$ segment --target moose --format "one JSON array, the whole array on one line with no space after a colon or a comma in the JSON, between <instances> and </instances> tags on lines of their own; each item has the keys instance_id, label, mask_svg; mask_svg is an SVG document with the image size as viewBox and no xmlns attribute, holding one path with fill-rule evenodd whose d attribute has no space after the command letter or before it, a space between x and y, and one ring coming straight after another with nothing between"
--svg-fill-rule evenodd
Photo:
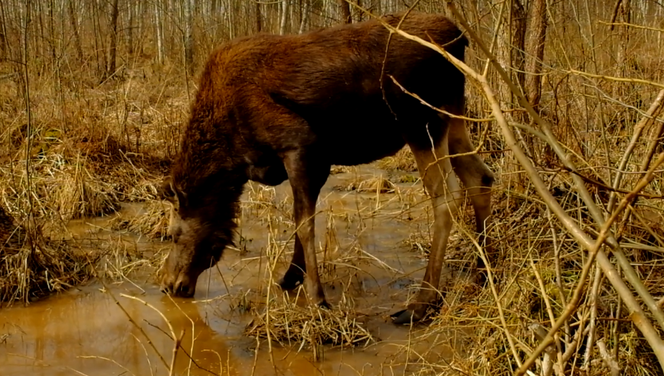
<instances>
[{"instance_id":1,"label":"moose","mask_svg":"<svg viewBox=\"0 0 664 376\"><path fill-rule=\"evenodd\" d=\"M411 12L390 15L360 23L321 29L304 34L283 36L262 34L236 39L212 52L201 75L198 89L171 173L160 193L173 204L170 232L175 243L162 268L161 290L166 293L184 297L193 296L199 274L219 261L225 247L233 242L234 221L244 184L250 180L274 187L289 179L293 195L293 214L296 227L292 262L279 283L284 290L291 290L303 283L310 303L328 306L318 272L314 228L316 200L330 173L331 166L365 164L394 154L406 145L412 150L426 191L434 208L433 241L427 268L416 299L392 317L396 324L421 320L436 298L445 252L455 213L464 197L453 170L463 184L474 208L477 232L483 235L489 215L493 174L475 152L464 124L464 75L438 52L389 31L383 23L437 44L462 61L468 42L459 29L442 15Z\"/></svg>"}]
</instances>

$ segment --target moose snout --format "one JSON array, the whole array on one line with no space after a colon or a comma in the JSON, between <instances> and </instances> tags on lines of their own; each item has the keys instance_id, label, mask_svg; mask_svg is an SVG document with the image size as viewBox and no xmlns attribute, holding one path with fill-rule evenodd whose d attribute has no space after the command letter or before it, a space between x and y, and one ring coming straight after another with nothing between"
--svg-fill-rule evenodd
<instances>
[{"instance_id":1,"label":"moose snout","mask_svg":"<svg viewBox=\"0 0 664 376\"><path fill-rule=\"evenodd\" d=\"M195 292L196 284L196 279L189 278L185 273L179 273L177 276L165 275L162 280L161 287L161 291L172 296L189 298L193 296Z\"/></svg>"}]
</instances>

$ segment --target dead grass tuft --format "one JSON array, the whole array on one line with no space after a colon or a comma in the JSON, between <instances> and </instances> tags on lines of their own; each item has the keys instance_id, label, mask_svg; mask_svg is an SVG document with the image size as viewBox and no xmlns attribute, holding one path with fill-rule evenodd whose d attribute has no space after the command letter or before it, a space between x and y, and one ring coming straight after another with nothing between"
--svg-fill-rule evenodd
<instances>
[{"instance_id":1,"label":"dead grass tuft","mask_svg":"<svg viewBox=\"0 0 664 376\"><path fill-rule=\"evenodd\" d=\"M349 346L366 345L373 341L371 334L365 329L354 311L352 299L344 295L341 300L330 309L322 308L313 305L299 306L296 301L289 298L285 292L282 296L271 302L269 307L262 313L254 313L254 319L250 322L245 330L247 335L263 338L268 338L283 345L295 345L300 349L307 347L315 350L320 344L327 344L345 347Z\"/></svg>"},{"instance_id":2,"label":"dead grass tuft","mask_svg":"<svg viewBox=\"0 0 664 376\"><path fill-rule=\"evenodd\" d=\"M151 200L143 203L138 210L138 213L127 211L122 211L110 221L110 227L114 230L126 230L138 234L144 235L153 238L157 238L163 240L168 237L168 230L170 218L169 210L170 212L169 204L162 201Z\"/></svg>"},{"instance_id":3,"label":"dead grass tuft","mask_svg":"<svg viewBox=\"0 0 664 376\"><path fill-rule=\"evenodd\" d=\"M405 147L395 154L396 155L386 157L378 162L378 166L383 169L388 171L395 170L409 172L413 172L417 171L417 166L413 155L409 147Z\"/></svg>"},{"instance_id":4,"label":"dead grass tuft","mask_svg":"<svg viewBox=\"0 0 664 376\"><path fill-rule=\"evenodd\" d=\"M28 231L22 226L18 224L0 207L0 271L0 302L9 305L17 301L27 303L47 295L87 281L93 273L89 267L90 263L86 255L73 252L70 246L65 242L48 240L41 236L41 229L37 227Z\"/></svg>"},{"instance_id":5,"label":"dead grass tuft","mask_svg":"<svg viewBox=\"0 0 664 376\"><path fill-rule=\"evenodd\" d=\"M355 179L345 186L335 187L339 190L365 192L393 193L396 188L394 183L380 175L376 175L365 179Z\"/></svg>"}]
</instances>

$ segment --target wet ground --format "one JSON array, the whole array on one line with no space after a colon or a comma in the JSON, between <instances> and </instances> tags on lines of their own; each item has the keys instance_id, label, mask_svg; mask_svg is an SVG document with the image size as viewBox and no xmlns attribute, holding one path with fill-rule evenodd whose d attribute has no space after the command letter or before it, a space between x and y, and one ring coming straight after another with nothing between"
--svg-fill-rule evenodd
<instances>
[{"instance_id":1,"label":"wet ground","mask_svg":"<svg viewBox=\"0 0 664 376\"><path fill-rule=\"evenodd\" d=\"M321 347L322 359L314 361L311 349L274 344L270 350L266 341L246 336L243 331L252 318L251 308L260 311L270 278L266 271L268 254L292 249L289 188L286 184L274 189L252 184L243 197L243 210L236 249L227 249L219 266L201 275L194 300L172 300L159 292L152 275L144 271L128 275L125 281L103 286L98 281L26 306L0 310L0 375L166 375L173 358L174 332L190 356L180 351L175 358L175 375L390 375L408 373L401 350L406 346L428 348L427 340L413 340L424 328L397 327L390 323L389 314L403 308L413 285L421 279L426 261L418 247L426 247L431 212L418 183L398 183L392 187L375 177L385 173L372 167L362 167L332 176L321 195L320 212L317 218L317 242L323 251L319 256L328 299L333 305L344 294L355 300L355 314L376 339L371 345L352 348ZM135 242L137 248L163 248L165 244L124 234L122 242ZM80 234L105 225L103 221L89 220L72 224L71 230ZM288 254L281 257L277 278L287 265ZM410 177L392 176L393 181L413 181ZM443 360L446 355L446 348L435 349ZM361 192L349 191L348 187L360 188ZM117 239L120 234L108 232Z\"/></svg>"}]
</instances>

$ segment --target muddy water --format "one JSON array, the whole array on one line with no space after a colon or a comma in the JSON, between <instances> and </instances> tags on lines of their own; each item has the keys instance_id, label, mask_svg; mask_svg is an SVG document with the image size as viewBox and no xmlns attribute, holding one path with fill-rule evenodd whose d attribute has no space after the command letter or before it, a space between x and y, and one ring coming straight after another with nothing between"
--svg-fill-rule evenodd
<instances>
[{"instance_id":1,"label":"muddy water","mask_svg":"<svg viewBox=\"0 0 664 376\"><path fill-rule=\"evenodd\" d=\"M339 300L342 293L354 299L356 311L377 341L369 346L350 349L323 347L323 359L315 361L310 350L272 345L271 353L265 340L258 342L242 333L252 317L244 308L251 306L259 310L267 289L266 250L292 249L289 188L286 184L271 190L254 184L244 196L238 248L227 250L218 268L211 269L200 277L195 300L172 300L159 292L153 280L144 275L131 276L132 283L118 283L104 288L100 283L93 283L24 307L0 310L0 375L167 375L166 365L171 363L174 344L170 329L156 309L163 314L193 360L181 352L175 358L175 375L269 375L392 375L406 372L402 359L396 355L403 346L428 347L426 341L410 342L421 330L394 326L389 321L389 314L403 308L411 285L422 277L425 259L406 241L416 233L425 238L430 215L419 185L400 184L398 193L350 192L334 188L377 175L375 169L367 168L332 176L321 196L320 213L317 218L317 241L324 252L320 256L327 295L332 304ZM88 227L79 223L71 227L81 232L104 225L93 221ZM287 266L287 254L278 268L280 274ZM437 349L442 358L446 358L446 349ZM123 295L138 297L142 302L130 299ZM124 241L138 241L125 235ZM165 245L154 243L155 249Z\"/></svg>"}]
</instances>

